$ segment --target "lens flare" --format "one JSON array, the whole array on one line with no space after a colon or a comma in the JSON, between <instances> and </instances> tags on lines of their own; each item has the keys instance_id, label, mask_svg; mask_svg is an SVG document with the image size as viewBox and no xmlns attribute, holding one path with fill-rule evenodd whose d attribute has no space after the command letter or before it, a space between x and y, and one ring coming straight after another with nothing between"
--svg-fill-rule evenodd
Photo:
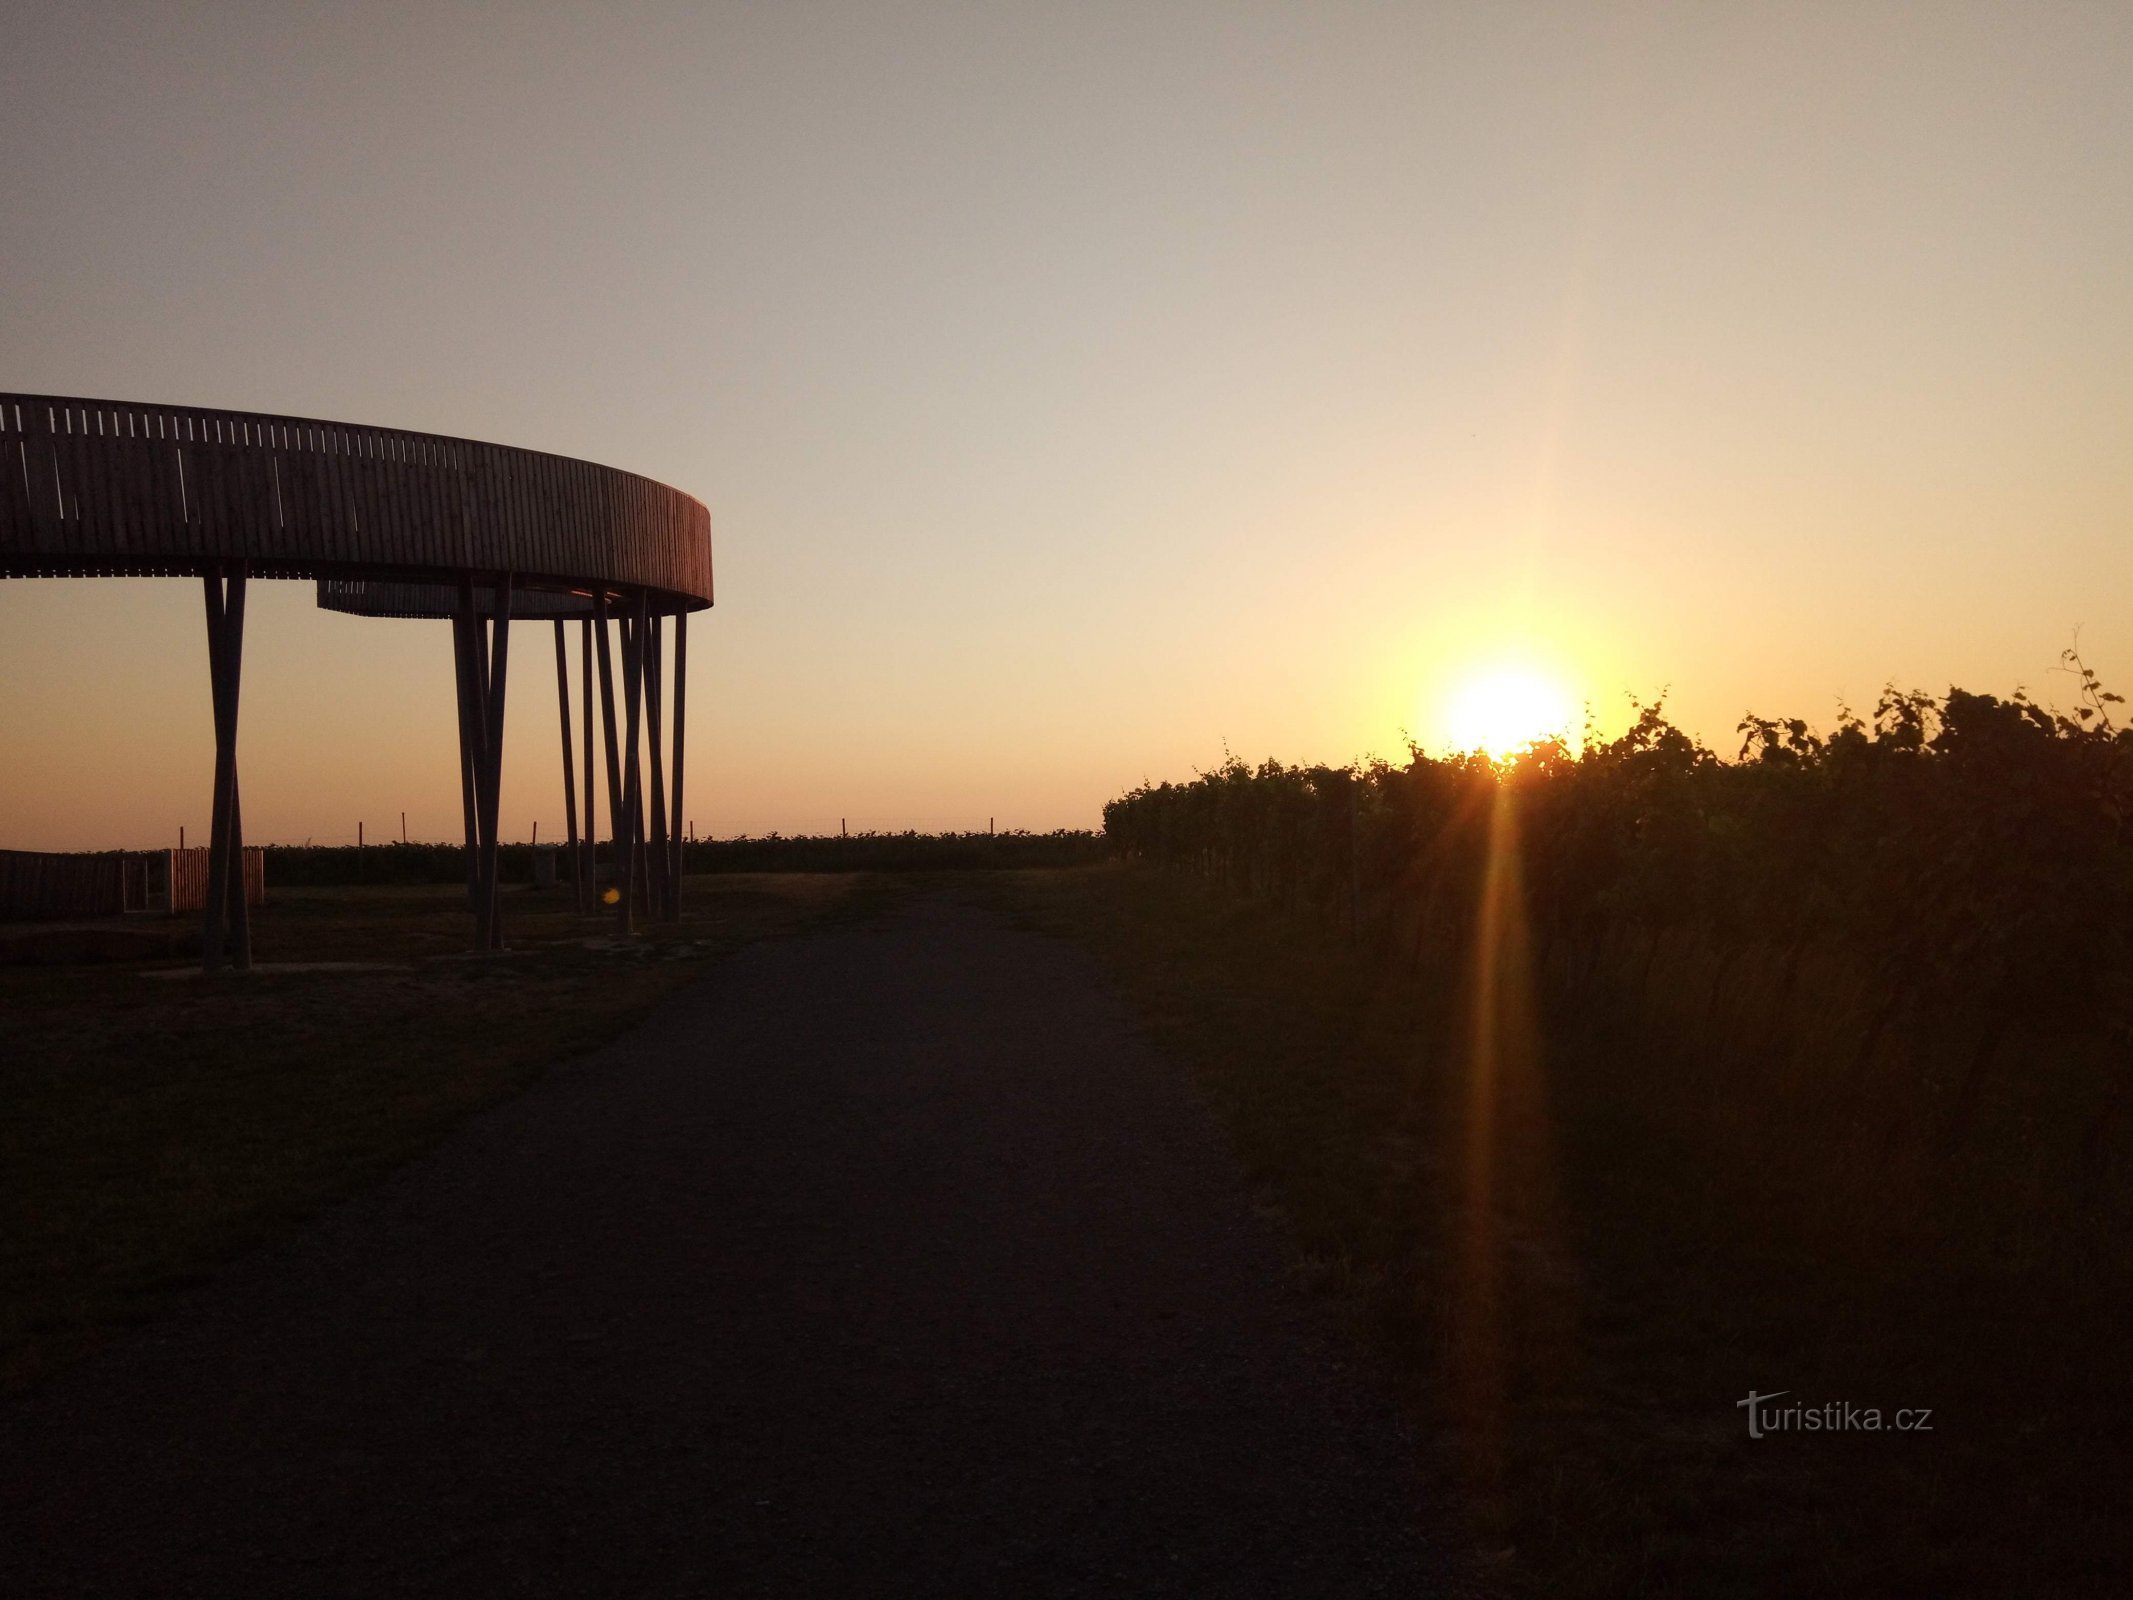
<instances>
[{"instance_id":1,"label":"lens flare","mask_svg":"<svg viewBox=\"0 0 2133 1600\"><path fill-rule=\"evenodd\" d=\"M1473 918L1468 990L1463 1220L1457 1297L1451 1320L1453 1390L1466 1427L1467 1467L1479 1504L1499 1505L1508 1491L1506 1433L1512 1369L1523 1368L1526 1381L1552 1382L1568 1369L1572 1353L1548 1331L1519 1321L1510 1266L1516 1252L1531 1260L1569 1261L1558 1202L1532 934L1527 912L1515 788L1493 785L1485 869ZM1510 1340L1523 1351L1514 1362Z\"/></svg>"},{"instance_id":2,"label":"lens flare","mask_svg":"<svg viewBox=\"0 0 2133 1600\"><path fill-rule=\"evenodd\" d=\"M1478 750L1498 761L1539 741L1554 737L1569 738L1575 717L1573 699L1560 682L1530 665L1508 665L1480 671L1460 684L1448 699L1444 723L1453 749L1462 752Z\"/></svg>"}]
</instances>

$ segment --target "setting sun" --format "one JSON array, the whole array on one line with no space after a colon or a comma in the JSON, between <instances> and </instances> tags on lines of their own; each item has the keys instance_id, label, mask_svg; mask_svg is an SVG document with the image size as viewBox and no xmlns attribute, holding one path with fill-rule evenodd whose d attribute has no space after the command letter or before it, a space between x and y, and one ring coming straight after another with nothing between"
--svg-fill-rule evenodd
<instances>
[{"instance_id":1,"label":"setting sun","mask_svg":"<svg viewBox=\"0 0 2133 1600\"><path fill-rule=\"evenodd\" d=\"M1479 750L1498 760L1545 737L1568 737L1574 720L1574 700L1559 680L1530 666L1512 665L1481 670L1459 683L1447 700L1445 726L1452 748L1459 751Z\"/></svg>"}]
</instances>

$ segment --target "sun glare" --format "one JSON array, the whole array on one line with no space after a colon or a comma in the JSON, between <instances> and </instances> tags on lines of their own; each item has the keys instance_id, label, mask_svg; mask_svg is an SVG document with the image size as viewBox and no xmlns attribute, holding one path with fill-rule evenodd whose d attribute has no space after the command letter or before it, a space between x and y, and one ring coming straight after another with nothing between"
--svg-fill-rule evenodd
<instances>
[{"instance_id":1,"label":"sun glare","mask_svg":"<svg viewBox=\"0 0 2133 1600\"><path fill-rule=\"evenodd\" d=\"M1478 672L1455 687L1447 703L1445 726L1451 745L1457 751L1479 750L1499 760L1549 736L1569 738L1575 716L1572 698L1559 681L1532 667L1513 665Z\"/></svg>"}]
</instances>

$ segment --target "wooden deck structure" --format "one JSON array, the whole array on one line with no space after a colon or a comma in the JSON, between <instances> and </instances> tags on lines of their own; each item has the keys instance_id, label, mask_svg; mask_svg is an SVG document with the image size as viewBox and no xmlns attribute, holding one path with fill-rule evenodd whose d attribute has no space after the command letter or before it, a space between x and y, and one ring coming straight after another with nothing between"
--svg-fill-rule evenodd
<instances>
[{"instance_id":1,"label":"wooden deck structure","mask_svg":"<svg viewBox=\"0 0 2133 1600\"><path fill-rule=\"evenodd\" d=\"M460 763L476 949L502 949L496 874L501 759L512 621L545 619L554 625L572 857L583 910L589 910L595 797L592 675L598 664L619 929L628 933L637 914L679 915L687 614L713 603L710 514L697 499L638 475L574 459L451 437L293 417L0 392L0 576L181 576L203 581L217 750L203 948L206 967L250 965L237 750L246 585L253 578L314 579L321 607L354 614L450 618L460 713ZM565 629L581 629L583 765L573 761ZM673 632L672 718L664 719L666 634ZM610 622L620 638L621 671L611 661Z\"/></svg>"}]
</instances>

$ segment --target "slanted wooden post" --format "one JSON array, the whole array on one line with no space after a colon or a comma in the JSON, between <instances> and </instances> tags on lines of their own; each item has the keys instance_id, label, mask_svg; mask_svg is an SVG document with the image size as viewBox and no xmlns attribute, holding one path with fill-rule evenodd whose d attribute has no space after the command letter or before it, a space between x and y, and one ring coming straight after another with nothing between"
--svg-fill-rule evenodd
<instances>
[{"instance_id":1,"label":"slanted wooden post","mask_svg":"<svg viewBox=\"0 0 2133 1600\"><path fill-rule=\"evenodd\" d=\"M642 726L647 675L646 658L650 613L648 591L639 590L629 633L635 664L631 694L632 723L627 757L628 779L631 786L630 827L632 866L631 886L636 905L642 908L647 916L656 917L658 911L653 903L644 778L638 733Z\"/></svg>"},{"instance_id":2,"label":"slanted wooden post","mask_svg":"<svg viewBox=\"0 0 2133 1600\"><path fill-rule=\"evenodd\" d=\"M670 918L678 920L681 914L681 896L684 858L683 843L684 790L683 779L685 708L687 613L682 611L675 614L675 647L674 666L672 796L670 819L672 834L672 866L670 872Z\"/></svg>"},{"instance_id":3,"label":"slanted wooden post","mask_svg":"<svg viewBox=\"0 0 2133 1600\"><path fill-rule=\"evenodd\" d=\"M593 689L593 661L592 622L589 617L581 623L581 682L583 797L583 823L580 845L579 877L582 884L581 910L589 913L594 908L597 876L595 865L596 813L595 795L596 769L594 741L595 709Z\"/></svg>"},{"instance_id":4,"label":"slanted wooden post","mask_svg":"<svg viewBox=\"0 0 2133 1600\"><path fill-rule=\"evenodd\" d=\"M603 590L596 598L596 629L598 637L599 674L603 713L611 848L611 875L617 894L618 932L627 935L631 930L628 903L626 821L613 665L608 622L608 597ZM619 625L626 629L626 618ZM625 633L625 667L627 656Z\"/></svg>"},{"instance_id":5,"label":"slanted wooden post","mask_svg":"<svg viewBox=\"0 0 2133 1600\"><path fill-rule=\"evenodd\" d=\"M478 882L479 836L475 795L476 750L479 742L474 723L475 679L471 581L462 583L460 611L451 618L457 707L468 905L474 907Z\"/></svg>"},{"instance_id":6,"label":"slanted wooden post","mask_svg":"<svg viewBox=\"0 0 2133 1600\"><path fill-rule=\"evenodd\" d=\"M507 682L509 629L514 580L510 573L501 574L492 585L494 615L485 622L476 607L472 572L461 574L462 680L466 687L462 725L464 758L471 771L474 806L474 833L471 874L476 951L503 949L499 911L498 839L502 742Z\"/></svg>"},{"instance_id":7,"label":"slanted wooden post","mask_svg":"<svg viewBox=\"0 0 2133 1600\"><path fill-rule=\"evenodd\" d=\"M650 811L646 858L649 898L653 916L663 921L670 915L668 878L671 861L667 829L663 742L663 619L656 613L648 615L644 638L642 665L647 712Z\"/></svg>"},{"instance_id":8,"label":"slanted wooden post","mask_svg":"<svg viewBox=\"0 0 2133 1600\"><path fill-rule=\"evenodd\" d=\"M587 911L586 886L580 867L576 785L571 727L571 697L564 620L558 619L553 622L561 731L562 769L565 791L565 813L568 857L574 881L574 896L580 915Z\"/></svg>"},{"instance_id":9,"label":"slanted wooden post","mask_svg":"<svg viewBox=\"0 0 2133 1600\"><path fill-rule=\"evenodd\" d=\"M481 796L483 861L482 866L482 903L476 927L483 949L494 951L504 948L500 918L498 849L500 841L500 786L511 612L514 586L512 574L504 573L494 586L495 610L489 624L490 640L484 667L484 742L486 761L484 792Z\"/></svg>"},{"instance_id":10,"label":"slanted wooden post","mask_svg":"<svg viewBox=\"0 0 2133 1600\"><path fill-rule=\"evenodd\" d=\"M617 929L625 936L633 931L635 907L638 901L641 866L637 844L640 837L641 795L639 764L639 739L642 677L637 619L627 615L620 619L625 734L622 755L622 783L616 830L618 844L615 874L618 897Z\"/></svg>"},{"instance_id":11,"label":"slanted wooden post","mask_svg":"<svg viewBox=\"0 0 2133 1600\"><path fill-rule=\"evenodd\" d=\"M249 969L252 955L244 877L244 856L236 752L247 563L239 562L213 568L203 577L216 748L212 809L209 874L205 897L202 956L204 972L220 971L226 960L239 971Z\"/></svg>"}]
</instances>

